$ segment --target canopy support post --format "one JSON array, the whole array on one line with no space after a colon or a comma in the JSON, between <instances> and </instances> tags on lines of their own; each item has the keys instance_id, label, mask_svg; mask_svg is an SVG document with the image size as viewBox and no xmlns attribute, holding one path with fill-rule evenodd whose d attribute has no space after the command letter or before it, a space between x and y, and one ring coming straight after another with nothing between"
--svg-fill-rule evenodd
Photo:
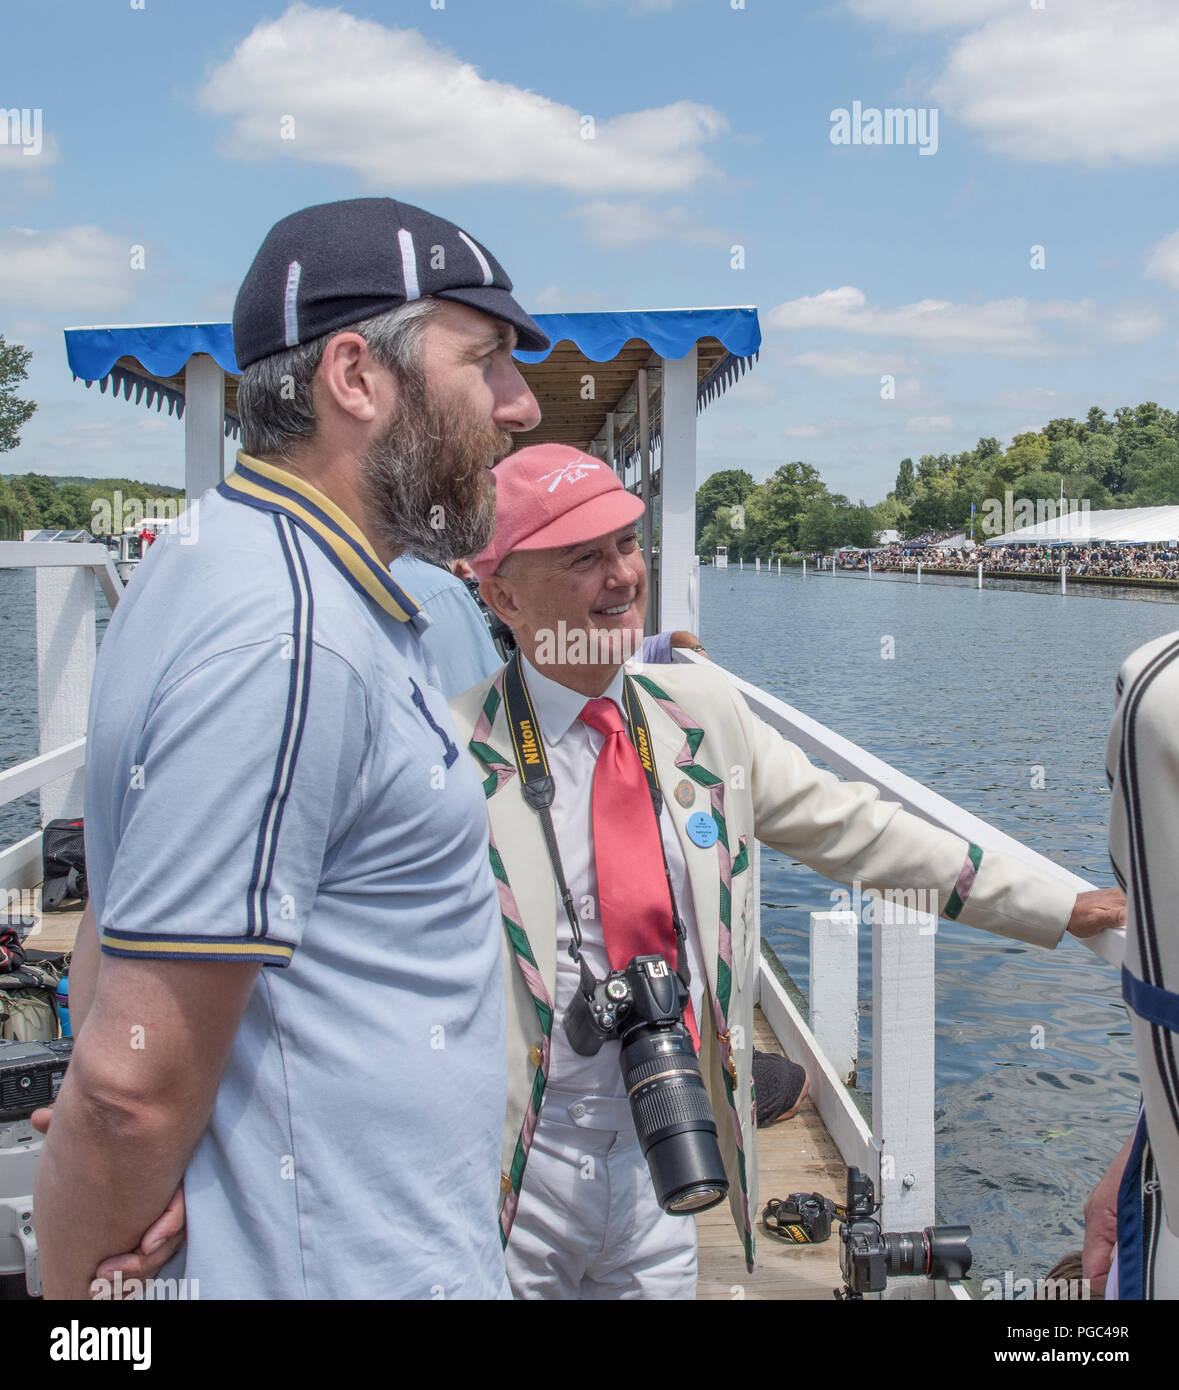
<instances>
[{"instance_id":1,"label":"canopy support post","mask_svg":"<svg viewBox=\"0 0 1179 1390\"><path fill-rule=\"evenodd\" d=\"M663 361L662 388L660 571L660 603L657 631L684 629L699 633L699 616L693 598L691 574L695 553L696 437L698 346L694 345L682 359Z\"/></svg>"},{"instance_id":2,"label":"canopy support post","mask_svg":"<svg viewBox=\"0 0 1179 1390\"><path fill-rule=\"evenodd\" d=\"M225 477L224 452L225 372L212 357L202 353L191 356L185 367L185 485L186 501L190 504L210 488L217 486Z\"/></svg>"}]
</instances>

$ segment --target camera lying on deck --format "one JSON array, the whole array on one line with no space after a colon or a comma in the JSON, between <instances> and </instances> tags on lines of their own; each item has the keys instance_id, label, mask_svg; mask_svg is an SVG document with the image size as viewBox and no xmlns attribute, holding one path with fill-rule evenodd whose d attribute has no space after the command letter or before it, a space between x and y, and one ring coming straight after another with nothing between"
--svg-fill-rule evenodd
<instances>
[{"instance_id":1,"label":"camera lying on deck","mask_svg":"<svg viewBox=\"0 0 1179 1390\"><path fill-rule=\"evenodd\" d=\"M58 1094L72 1050L73 1040L66 1038L47 1042L35 1041L15 1042L0 1039L0 1125L25 1118L37 1108L51 1104Z\"/></svg>"},{"instance_id":2,"label":"camera lying on deck","mask_svg":"<svg viewBox=\"0 0 1179 1390\"><path fill-rule=\"evenodd\" d=\"M889 1276L922 1275L929 1279L960 1280L971 1267L972 1255L968 1244L972 1230L968 1225L936 1226L913 1232L883 1232L874 1215L879 1208L871 1180L856 1167L848 1168L845 1213L840 1229L840 1266L845 1288L835 1291L836 1299L859 1300L864 1293L884 1291Z\"/></svg>"}]
</instances>

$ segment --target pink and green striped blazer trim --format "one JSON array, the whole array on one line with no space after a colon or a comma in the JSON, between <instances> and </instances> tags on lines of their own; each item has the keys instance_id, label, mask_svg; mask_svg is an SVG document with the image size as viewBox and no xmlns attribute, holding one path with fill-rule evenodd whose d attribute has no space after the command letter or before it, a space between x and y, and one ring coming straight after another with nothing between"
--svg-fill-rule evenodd
<instances>
[{"instance_id":1,"label":"pink and green striped blazer trim","mask_svg":"<svg viewBox=\"0 0 1179 1390\"><path fill-rule=\"evenodd\" d=\"M508 1175L510 1185L501 1207L499 1222L502 1244L507 1243L519 1203L519 1193L545 1090L550 1060L553 1005L531 949L516 901L493 835L489 829L489 856L498 894L503 924L521 973L535 1006L542 1031L541 1060L535 1071L528 1105ZM487 743L492 723L502 701L502 671L489 689L468 747L490 771L483 784L485 796L489 798L507 781L518 774L514 765Z\"/></svg>"},{"instance_id":2,"label":"pink and green striped blazer trim","mask_svg":"<svg viewBox=\"0 0 1179 1390\"><path fill-rule=\"evenodd\" d=\"M736 857L731 854L724 811L725 782L694 759L705 731L696 725L691 716L648 677L637 674L634 679L684 734L684 743L675 759L675 765L688 777L707 791L719 835L715 845L720 881L718 936L717 990L713 1000L715 1031L721 1051L722 1066L736 1074L727 1019L731 997L732 975L731 889L733 874L748 867L748 848L743 836ZM741 1119L731 1085L728 1091L731 1118L738 1156L744 1245L748 1269L753 1270L755 1246L750 1210Z\"/></svg>"}]
</instances>

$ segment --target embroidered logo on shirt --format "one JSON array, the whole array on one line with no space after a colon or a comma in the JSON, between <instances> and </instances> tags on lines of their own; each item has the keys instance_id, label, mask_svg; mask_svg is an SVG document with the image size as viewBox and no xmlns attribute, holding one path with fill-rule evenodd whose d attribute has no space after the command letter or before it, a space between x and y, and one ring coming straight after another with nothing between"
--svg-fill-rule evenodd
<instances>
[{"instance_id":1,"label":"embroidered logo on shirt","mask_svg":"<svg viewBox=\"0 0 1179 1390\"><path fill-rule=\"evenodd\" d=\"M428 723L441 740L445 750L445 756L444 761L447 768L451 767L458 757L458 749L449 738L446 732L435 721L416 682L410 677L410 682L413 692L413 701Z\"/></svg>"},{"instance_id":2,"label":"embroidered logo on shirt","mask_svg":"<svg viewBox=\"0 0 1179 1390\"><path fill-rule=\"evenodd\" d=\"M675 788L674 795L677 803L686 808L693 804L695 799L695 788L691 781L684 779L679 782Z\"/></svg>"}]
</instances>

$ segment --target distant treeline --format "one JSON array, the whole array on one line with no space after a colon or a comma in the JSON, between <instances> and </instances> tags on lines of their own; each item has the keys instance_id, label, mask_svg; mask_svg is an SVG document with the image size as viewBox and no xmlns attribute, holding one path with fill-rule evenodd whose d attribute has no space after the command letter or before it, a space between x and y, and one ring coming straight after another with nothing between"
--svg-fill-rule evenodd
<instances>
[{"instance_id":1,"label":"distant treeline","mask_svg":"<svg viewBox=\"0 0 1179 1390\"><path fill-rule=\"evenodd\" d=\"M142 507L151 499L178 499L184 496L183 489L125 479L59 478L30 473L0 476L0 540L19 540L24 529L51 529L96 531L95 521L130 516L133 508L128 505L134 500ZM122 530L121 524L110 529Z\"/></svg>"},{"instance_id":2,"label":"distant treeline","mask_svg":"<svg viewBox=\"0 0 1179 1390\"><path fill-rule=\"evenodd\" d=\"M976 505L975 534L980 539L987 502L1003 503L1004 497L1053 500L1060 496L1062 476L1065 498L1088 503L1091 509L1179 504L1179 413L1149 401L1136 407L1120 407L1111 414L1093 406L1085 419L1055 418L1038 432L1019 433L1005 450L996 438L981 438L973 451L901 459L894 487L885 500L870 507L829 491L814 467L800 461L782 465L761 485L744 470L726 470L707 479L697 492L697 552L706 557L725 544L733 557L830 550L839 546L871 546L878 531L893 527L909 538L929 532L969 531L972 502Z\"/></svg>"}]
</instances>

